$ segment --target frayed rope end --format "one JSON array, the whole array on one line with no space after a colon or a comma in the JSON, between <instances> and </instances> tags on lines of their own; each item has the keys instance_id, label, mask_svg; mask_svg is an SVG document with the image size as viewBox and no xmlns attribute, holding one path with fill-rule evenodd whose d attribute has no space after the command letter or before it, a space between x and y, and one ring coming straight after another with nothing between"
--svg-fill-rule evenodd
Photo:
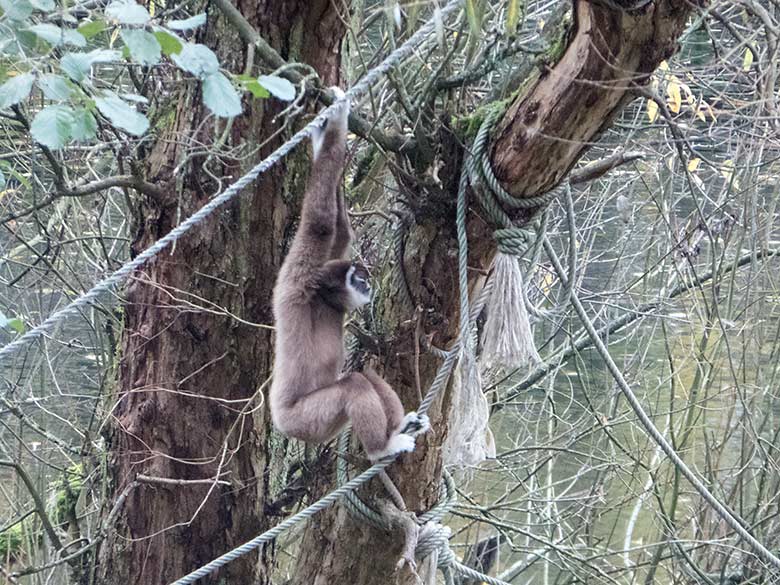
<instances>
[{"instance_id":1,"label":"frayed rope end","mask_svg":"<svg viewBox=\"0 0 780 585\"><path fill-rule=\"evenodd\" d=\"M496 258L493 271L494 288L486 307L487 319L483 329L482 342L482 361L487 367L500 366L509 368L536 365L542 361L535 346L529 315L525 304L523 275L517 257L499 252Z\"/></svg>"}]
</instances>

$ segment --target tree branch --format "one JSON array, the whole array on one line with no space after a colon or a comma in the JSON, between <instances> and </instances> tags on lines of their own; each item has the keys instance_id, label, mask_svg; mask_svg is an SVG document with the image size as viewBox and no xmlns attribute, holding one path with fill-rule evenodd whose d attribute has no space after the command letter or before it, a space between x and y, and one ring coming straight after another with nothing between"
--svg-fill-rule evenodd
<instances>
[{"instance_id":1,"label":"tree branch","mask_svg":"<svg viewBox=\"0 0 780 585\"><path fill-rule=\"evenodd\" d=\"M605 339L612 334L643 317L647 316L658 310L667 302L692 289L701 287L715 276L713 272L709 271L696 279L679 283L662 299L645 303L600 327L597 331L600 338ZM537 367L522 381L508 391L504 401L511 401L521 393L537 383L576 354L594 344L589 336L584 336L575 341L559 356L549 362L545 362ZM780 249L773 249L765 251L751 252L742 256L734 263L723 268L719 276L725 275L754 261L780 256Z\"/></svg>"},{"instance_id":2,"label":"tree branch","mask_svg":"<svg viewBox=\"0 0 780 585\"><path fill-rule=\"evenodd\" d=\"M255 46L256 52L268 65L281 70L279 74L295 84L300 84L303 80L303 76L285 60L265 41L248 21L229 0L211 0L218 7L230 24L234 26L244 42ZM416 143L413 138L398 134L387 134L377 129L374 124L354 113L349 114L349 129L356 134L361 137L374 142L385 150L398 153L412 153L416 148ZM334 100L334 96L318 87L308 87L316 99L328 107Z\"/></svg>"},{"instance_id":3,"label":"tree branch","mask_svg":"<svg viewBox=\"0 0 780 585\"><path fill-rule=\"evenodd\" d=\"M12 468L17 474L25 485L32 498L35 509L42 522L42 525L54 547L58 551L62 549L62 543L47 514L45 504L35 487L34 483L24 468L19 464L15 462L6 460L0 460L0 467L5 467Z\"/></svg>"},{"instance_id":4,"label":"tree branch","mask_svg":"<svg viewBox=\"0 0 780 585\"><path fill-rule=\"evenodd\" d=\"M164 192L157 186L131 175L120 175L69 188L63 187L36 204L18 212L9 214L0 219L0 223L4 224L28 215L43 208L57 200L63 197L82 197L115 187L126 188L132 188L141 193L160 199L164 197Z\"/></svg>"}]
</instances>

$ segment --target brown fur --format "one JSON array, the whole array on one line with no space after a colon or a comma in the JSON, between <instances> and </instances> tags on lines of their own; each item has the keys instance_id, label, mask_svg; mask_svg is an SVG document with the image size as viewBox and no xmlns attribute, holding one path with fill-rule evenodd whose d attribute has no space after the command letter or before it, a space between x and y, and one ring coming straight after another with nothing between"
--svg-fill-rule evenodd
<instances>
[{"instance_id":1,"label":"brown fur","mask_svg":"<svg viewBox=\"0 0 780 585\"><path fill-rule=\"evenodd\" d=\"M346 284L348 270L353 263L345 259L353 237L343 196L339 191L346 153L346 118L349 108L345 105L344 110L328 122L314 160L303 204L300 224L278 277L274 291L273 306L276 322L276 352L273 379L270 394L270 407L275 426L281 433L309 442L318 443L332 439L349 421L368 454L385 454L389 441L398 431L403 418L403 408L397 396L387 383L372 371L341 376L344 360L343 337L343 319L350 305L350 294Z\"/></svg>"}]
</instances>

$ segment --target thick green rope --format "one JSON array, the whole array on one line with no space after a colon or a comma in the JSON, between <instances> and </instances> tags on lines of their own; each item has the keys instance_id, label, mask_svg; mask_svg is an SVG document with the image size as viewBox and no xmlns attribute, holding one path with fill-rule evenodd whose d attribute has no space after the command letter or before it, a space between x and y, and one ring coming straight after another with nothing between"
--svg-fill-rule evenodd
<instances>
[{"instance_id":1,"label":"thick green rope","mask_svg":"<svg viewBox=\"0 0 780 585\"><path fill-rule=\"evenodd\" d=\"M543 194L532 197L522 198L515 197L505 190L493 171L487 150L490 134L497 121L504 113L504 108L494 106L486 115L480 126L472 146L472 153L464 165L468 168L470 181L474 191L492 223L497 226L493 234L500 252L511 255L519 256L523 254L531 241L539 242L538 233L526 228L515 225L505 208L516 209L536 210L531 219L537 215L538 211L544 209L558 193L558 189L553 189Z\"/></svg>"}]
</instances>

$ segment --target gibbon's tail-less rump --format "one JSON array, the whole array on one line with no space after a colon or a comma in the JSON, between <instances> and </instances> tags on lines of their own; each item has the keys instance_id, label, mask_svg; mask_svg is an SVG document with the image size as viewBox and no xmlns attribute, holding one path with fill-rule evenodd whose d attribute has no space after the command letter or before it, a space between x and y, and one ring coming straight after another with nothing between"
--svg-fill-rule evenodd
<instances>
[{"instance_id":1,"label":"gibbon's tail-less rump","mask_svg":"<svg viewBox=\"0 0 780 585\"><path fill-rule=\"evenodd\" d=\"M343 101L340 108L312 138L313 162L303 202L300 224L279 273L273 296L276 336L275 362L269 400L273 424L282 433L308 442L317 443L331 440L349 421L371 460L414 449L414 433L427 429L427 418L412 412L404 417L402 404L393 389L372 370L344 375L343 321L345 313L369 302L371 291L367 270L362 264L346 259L353 237L343 195L339 188L344 170L349 102ZM339 97L344 95L338 88L333 88Z\"/></svg>"}]
</instances>

